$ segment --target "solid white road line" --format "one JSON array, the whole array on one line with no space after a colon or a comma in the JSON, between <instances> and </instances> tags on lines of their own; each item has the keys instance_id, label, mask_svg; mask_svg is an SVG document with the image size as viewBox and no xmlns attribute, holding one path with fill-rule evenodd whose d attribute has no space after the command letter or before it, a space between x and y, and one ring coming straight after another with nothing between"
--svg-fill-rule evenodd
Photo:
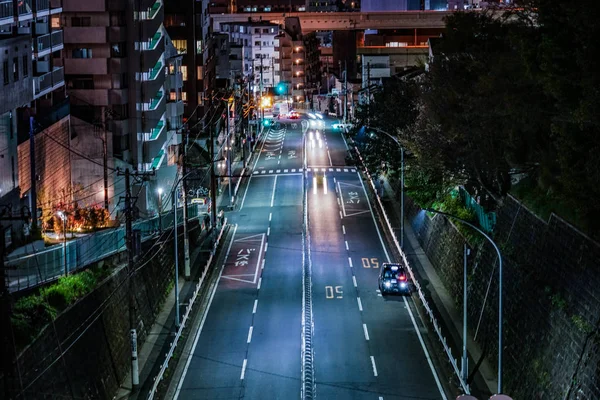
<instances>
[{"instance_id":1,"label":"solid white road line","mask_svg":"<svg viewBox=\"0 0 600 400\"><path fill-rule=\"evenodd\" d=\"M252 334L253 330L253 326L250 326L247 339L247 343L251 343Z\"/></svg>"},{"instance_id":2,"label":"solid white road line","mask_svg":"<svg viewBox=\"0 0 600 400\"><path fill-rule=\"evenodd\" d=\"M370 356L372 364L374 376L377 377L378 375L376 366L374 357L372 356Z\"/></svg>"},{"instance_id":3,"label":"solid white road line","mask_svg":"<svg viewBox=\"0 0 600 400\"><path fill-rule=\"evenodd\" d=\"M342 229L344 236L346 233L345 226L343 225L342 224Z\"/></svg>"},{"instance_id":4,"label":"solid white road line","mask_svg":"<svg viewBox=\"0 0 600 400\"><path fill-rule=\"evenodd\" d=\"M348 242L346 240L345 243L346 250L349 250Z\"/></svg>"},{"instance_id":5,"label":"solid white road line","mask_svg":"<svg viewBox=\"0 0 600 400\"><path fill-rule=\"evenodd\" d=\"M240 379L243 380L245 376L245 371L247 363L247 359L244 359L243 363L242 368ZM377 376L376 373L375 376Z\"/></svg>"},{"instance_id":6,"label":"solid white road line","mask_svg":"<svg viewBox=\"0 0 600 400\"><path fill-rule=\"evenodd\" d=\"M257 289L260 289L262 281L262 278L263 277L259 278Z\"/></svg>"},{"instance_id":7,"label":"solid white road line","mask_svg":"<svg viewBox=\"0 0 600 400\"><path fill-rule=\"evenodd\" d=\"M357 297L358 306L360 311L363 311L362 303L360 297Z\"/></svg>"},{"instance_id":8,"label":"solid white road line","mask_svg":"<svg viewBox=\"0 0 600 400\"><path fill-rule=\"evenodd\" d=\"M353 266L352 259L349 257L348 256L349 265L352 269Z\"/></svg>"},{"instance_id":9,"label":"solid white road line","mask_svg":"<svg viewBox=\"0 0 600 400\"><path fill-rule=\"evenodd\" d=\"M222 264L217 280L215 282L209 301L207 305L206 310L203 316L199 327L196 333L196 336L188 358L182 374L174 396L174 400L177 400L187 373L190 364L192 359L207 316L210 310L211 305L218 287L222 274L225 264ZM231 250L233 240L231 240L225 258L226 260ZM234 237L237 230L237 223L233 233L232 239Z\"/></svg>"},{"instance_id":10,"label":"solid white road line","mask_svg":"<svg viewBox=\"0 0 600 400\"><path fill-rule=\"evenodd\" d=\"M352 276L354 287L357 287L356 277L354 275Z\"/></svg>"},{"instance_id":11,"label":"solid white road line","mask_svg":"<svg viewBox=\"0 0 600 400\"><path fill-rule=\"evenodd\" d=\"M369 341L369 336L366 324L363 324L363 328L364 334L366 340Z\"/></svg>"},{"instance_id":12,"label":"solid white road line","mask_svg":"<svg viewBox=\"0 0 600 400\"><path fill-rule=\"evenodd\" d=\"M277 175L275 175L275 179L274 180L272 196L271 203L271 207L273 207L274 203L274 199L276 186L277 180Z\"/></svg>"},{"instance_id":13,"label":"solid white road line","mask_svg":"<svg viewBox=\"0 0 600 400\"><path fill-rule=\"evenodd\" d=\"M253 309L252 313L255 314L257 309L258 299L255 299L253 307Z\"/></svg>"}]
</instances>

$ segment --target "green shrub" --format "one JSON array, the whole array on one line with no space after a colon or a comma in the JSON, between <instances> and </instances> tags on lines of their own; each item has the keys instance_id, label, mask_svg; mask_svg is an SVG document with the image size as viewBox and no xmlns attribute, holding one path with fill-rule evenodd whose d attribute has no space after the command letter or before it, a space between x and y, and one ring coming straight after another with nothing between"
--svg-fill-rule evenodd
<instances>
[{"instance_id":1,"label":"green shrub","mask_svg":"<svg viewBox=\"0 0 600 400\"><path fill-rule=\"evenodd\" d=\"M14 306L13 313L11 317L15 339L19 348L23 347L31 342L47 324L55 318L57 314L56 309L49 305L42 296L36 295L32 295L19 299Z\"/></svg>"},{"instance_id":2,"label":"green shrub","mask_svg":"<svg viewBox=\"0 0 600 400\"><path fill-rule=\"evenodd\" d=\"M76 301L81 298L94 289L97 281L96 275L92 270L87 270L80 273L73 275L61 277L57 283L41 290L40 294L49 304L57 309L61 310L72 304Z\"/></svg>"}]
</instances>

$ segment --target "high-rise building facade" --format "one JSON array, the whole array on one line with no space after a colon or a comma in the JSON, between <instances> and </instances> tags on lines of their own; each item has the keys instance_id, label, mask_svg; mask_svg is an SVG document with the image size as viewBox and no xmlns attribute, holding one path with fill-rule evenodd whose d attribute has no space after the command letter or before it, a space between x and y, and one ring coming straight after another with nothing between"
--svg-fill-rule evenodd
<instances>
[{"instance_id":1,"label":"high-rise building facade","mask_svg":"<svg viewBox=\"0 0 600 400\"><path fill-rule=\"evenodd\" d=\"M136 189L137 205L143 217L156 208L156 189L168 186L174 179L173 161L176 157L176 145L180 142L181 118L184 97L177 94L177 75L182 71L171 66L167 50L170 40L163 25L165 7L162 0L115 1L93 0L64 0L62 23L65 41L64 65L73 119L73 147L82 157L74 156L73 183L90 189L94 202L106 202L112 212L124 190L122 178L113 171L117 168L129 168L135 171L156 173Z\"/></svg>"},{"instance_id":2,"label":"high-rise building facade","mask_svg":"<svg viewBox=\"0 0 600 400\"><path fill-rule=\"evenodd\" d=\"M194 130L203 129L202 119L211 106L211 100L216 87L216 60L208 9L208 0L165 0L165 27L174 44L178 54L182 56L183 85L184 119L194 134Z\"/></svg>"}]
</instances>

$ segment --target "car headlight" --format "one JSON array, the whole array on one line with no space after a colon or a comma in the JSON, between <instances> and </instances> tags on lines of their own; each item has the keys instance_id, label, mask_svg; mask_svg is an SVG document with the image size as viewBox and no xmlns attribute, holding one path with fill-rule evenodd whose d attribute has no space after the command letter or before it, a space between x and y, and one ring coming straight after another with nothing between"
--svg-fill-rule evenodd
<instances>
[{"instance_id":1,"label":"car headlight","mask_svg":"<svg viewBox=\"0 0 600 400\"><path fill-rule=\"evenodd\" d=\"M400 285L400 287L404 289L405 287L406 289L406 283L404 282L403 281Z\"/></svg>"},{"instance_id":2,"label":"car headlight","mask_svg":"<svg viewBox=\"0 0 600 400\"><path fill-rule=\"evenodd\" d=\"M391 287L391 282L387 281L385 283L384 281L384 286L387 288Z\"/></svg>"}]
</instances>

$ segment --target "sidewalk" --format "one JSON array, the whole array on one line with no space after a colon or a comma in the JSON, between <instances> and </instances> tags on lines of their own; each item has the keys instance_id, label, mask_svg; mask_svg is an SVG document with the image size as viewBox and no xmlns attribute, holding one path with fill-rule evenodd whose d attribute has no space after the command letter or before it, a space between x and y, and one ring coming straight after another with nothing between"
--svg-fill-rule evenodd
<instances>
[{"instance_id":1,"label":"sidewalk","mask_svg":"<svg viewBox=\"0 0 600 400\"><path fill-rule=\"evenodd\" d=\"M409 221L405 217L405 239L404 248L406 256L410 264L421 279L421 284L429 293L433 302L432 306L436 309L441 321L443 332L448 338L449 344L452 348L454 357L458 358L458 364L460 369L460 359L462 352L462 331L463 327L462 310L457 310L453 300L418 241ZM400 223L401 209L399 200L400 196L390 184L386 177L380 178L383 182L383 189L380 182L376 182L376 187L379 194L383 191L382 202L396 235L400 234ZM484 359L471 385L471 391L482 399L487 398L496 391L497 383L496 374L488 361ZM469 373L473 371L483 351L468 333L467 347L469 358Z\"/></svg>"},{"instance_id":2,"label":"sidewalk","mask_svg":"<svg viewBox=\"0 0 600 400\"><path fill-rule=\"evenodd\" d=\"M174 337L176 331L174 323L175 319L175 293L173 288L170 292L151 328L143 345L138 346L139 378L139 389L135 392L131 392L131 372L128 373L114 399L142 399L146 398L160 369L160 365L169 349L169 345ZM192 276L188 282L180 273L178 282L179 288L181 312L184 312L186 303L192 294L198 281L200 270L199 266L204 264L206 256L205 250L211 247L210 233L205 230L200 235L196 244L190 242L190 246L193 250L190 256L190 263L192 267Z\"/></svg>"}]
</instances>

